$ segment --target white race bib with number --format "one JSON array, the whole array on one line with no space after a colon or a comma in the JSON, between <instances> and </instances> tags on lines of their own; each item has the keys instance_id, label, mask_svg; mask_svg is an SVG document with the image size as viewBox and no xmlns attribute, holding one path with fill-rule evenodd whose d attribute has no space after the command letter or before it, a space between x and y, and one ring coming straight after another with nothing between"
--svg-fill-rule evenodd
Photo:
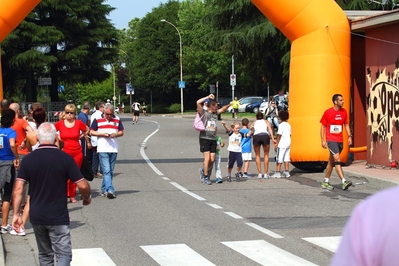
<instances>
[{"instance_id":1,"label":"white race bib with number","mask_svg":"<svg viewBox=\"0 0 399 266\"><path fill-rule=\"evenodd\" d=\"M330 128L330 133L333 134L338 134L342 132L342 125L331 125Z\"/></svg>"}]
</instances>

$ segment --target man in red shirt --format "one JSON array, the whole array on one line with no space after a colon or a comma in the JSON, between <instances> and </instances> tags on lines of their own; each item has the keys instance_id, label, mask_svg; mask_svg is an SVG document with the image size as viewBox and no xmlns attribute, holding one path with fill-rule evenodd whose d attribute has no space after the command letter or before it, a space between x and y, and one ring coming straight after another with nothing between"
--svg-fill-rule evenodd
<instances>
[{"instance_id":1,"label":"man in red shirt","mask_svg":"<svg viewBox=\"0 0 399 266\"><path fill-rule=\"evenodd\" d=\"M321 129L320 133L321 137L321 144L324 149L328 148L330 152L329 158L325 173L325 178L321 185L322 188L330 190L334 190L334 187L330 185L329 181L332 171L333 166L335 166L336 171L341 180L343 190L347 190L352 184L352 182L345 180L341 165L340 154L343 148L343 129L345 129L348 135L348 145L352 145L352 137L348 121L347 111L343 108L344 100L341 94L334 94L332 98L334 105L333 107L326 110L323 115L320 121L321 125Z\"/></svg>"}]
</instances>

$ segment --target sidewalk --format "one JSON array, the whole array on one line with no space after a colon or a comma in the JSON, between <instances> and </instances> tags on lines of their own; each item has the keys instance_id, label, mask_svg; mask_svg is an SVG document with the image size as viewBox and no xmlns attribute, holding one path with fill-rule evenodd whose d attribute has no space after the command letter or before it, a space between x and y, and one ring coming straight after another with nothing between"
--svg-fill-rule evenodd
<instances>
[{"instance_id":1,"label":"sidewalk","mask_svg":"<svg viewBox=\"0 0 399 266\"><path fill-rule=\"evenodd\" d=\"M363 180L361 178L369 179L370 178L391 182L395 184L399 184L399 169L394 169L392 170L388 167L377 166L371 165L367 165L366 161L354 161L348 166L343 167L344 172L346 176L350 178L352 176L359 177L358 181L354 181L354 185L359 185L364 184L359 180ZM0 248L0 266L6 265L5 263L6 249L10 252L17 254L29 254L31 247L28 243L35 244L33 229L30 227L27 231L28 234L27 237L23 237L25 241L21 241L21 237L13 237L11 241L7 240L7 247L4 246L3 235L1 235ZM178 114L168 114L164 115L151 115L153 116L171 117L191 119L194 122L195 114L186 115L182 116ZM223 120L228 121L238 121L232 118L230 114L224 114L222 117ZM131 114L121 114L120 116L125 118L127 117L131 117ZM27 255L26 257L27 263L33 259ZM332 174L336 176L335 169ZM150 114L147 118L151 118ZM294 176L291 178L295 178Z\"/></svg>"}]
</instances>

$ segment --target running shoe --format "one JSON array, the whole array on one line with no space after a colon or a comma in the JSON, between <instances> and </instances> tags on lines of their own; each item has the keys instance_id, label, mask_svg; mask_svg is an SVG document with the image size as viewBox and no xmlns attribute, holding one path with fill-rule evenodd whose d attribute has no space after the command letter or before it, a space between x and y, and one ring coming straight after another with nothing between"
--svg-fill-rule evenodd
<instances>
[{"instance_id":1,"label":"running shoe","mask_svg":"<svg viewBox=\"0 0 399 266\"><path fill-rule=\"evenodd\" d=\"M252 178L252 176L247 173L244 173L243 176L245 178Z\"/></svg>"},{"instance_id":2,"label":"running shoe","mask_svg":"<svg viewBox=\"0 0 399 266\"><path fill-rule=\"evenodd\" d=\"M231 176L228 175L226 178L228 182L231 182Z\"/></svg>"},{"instance_id":3,"label":"running shoe","mask_svg":"<svg viewBox=\"0 0 399 266\"><path fill-rule=\"evenodd\" d=\"M107 192L102 192L101 195L101 197L107 197Z\"/></svg>"},{"instance_id":4,"label":"running shoe","mask_svg":"<svg viewBox=\"0 0 399 266\"><path fill-rule=\"evenodd\" d=\"M323 189L332 190L335 188L328 183L330 182L324 182L324 180L321 184L321 186Z\"/></svg>"},{"instance_id":5,"label":"running shoe","mask_svg":"<svg viewBox=\"0 0 399 266\"><path fill-rule=\"evenodd\" d=\"M216 178L216 183L222 183L223 182L222 178Z\"/></svg>"},{"instance_id":6,"label":"running shoe","mask_svg":"<svg viewBox=\"0 0 399 266\"><path fill-rule=\"evenodd\" d=\"M240 174L237 172L235 172L235 177L238 182L240 179Z\"/></svg>"},{"instance_id":7,"label":"running shoe","mask_svg":"<svg viewBox=\"0 0 399 266\"><path fill-rule=\"evenodd\" d=\"M6 224L8 225L4 227L5 226L1 226L0 231L1 234L5 234L10 232L12 229L13 231L13 229L10 224Z\"/></svg>"},{"instance_id":8,"label":"running shoe","mask_svg":"<svg viewBox=\"0 0 399 266\"><path fill-rule=\"evenodd\" d=\"M282 176L281 177L281 172L277 172L277 171L270 177L273 178L281 178Z\"/></svg>"},{"instance_id":9,"label":"running shoe","mask_svg":"<svg viewBox=\"0 0 399 266\"><path fill-rule=\"evenodd\" d=\"M265 179L269 179L270 178L269 174L265 173L267 174L264 174L263 178Z\"/></svg>"},{"instance_id":10,"label":"running shoe","mask_svg":"<svg viewBox=\"0 0 399 266\"><path fill-rule=\"evenodd\" d=\"M203 184L206 185L212 185L211 180L210 182L209 177L204 177L204 179Z\"/></svg>"},{"instance_id":11,"label":"running shoe","mask_svg":"<svg viewBox=\"0 0 399 266\"><path fill-rule=\"evenodd\" d=\"M352 182L350 181L345 181L342 185L343 190L347 190L352 184Z\"/></svg>"},{"instance_id":12,"label":"running shoe","mask_svg":"<svg viewBox=\"0 0 399 266\"><path fill-rule=\"evenodd\" d=\"M117 197L116 196L113 192L108 192L107 194L107 198L109 199L113 199Z\"/></svg>"},{"instance_id":13,"label":"running shoe","mask_svg":"<svg viewBox=\"0 0 399 266\"><path fill-rule=\"evenodd\" d=\"M284 170L283 175L285 178L289 178L291 176L289 172L290 171L285 171Z\"/></svg>"},{"instance_id":14,"label":"running shoe","mask_svg":"<svg viewBox=\"0 0 399 266\"><path fill-rule=\"evenodd\" d=\"M200 178L203 183L204 180L204 173L203 168L199 168Z\"/></svg>"},{"instance_id":15,"label":"running shoe","mask_svg":"<svg viewBox=\"0 0 399 266\"><path fill-rule=\"evenodd\" d=\"M258 179L262 179L262 177L263 177L261 173L258 174Z\"/></svg>"},{"instance_id":16,"label":"running shoe","mask_svg":"<svg viewBox=\"0 0 399 266\"><path fill-rule=\"evenodd\" d=\"M10 231L10 234L16 236L26 236L26 234L25 229L24 229L21 227L19 232L18 232L13 229Z\"/></svg>"}]
</instances>

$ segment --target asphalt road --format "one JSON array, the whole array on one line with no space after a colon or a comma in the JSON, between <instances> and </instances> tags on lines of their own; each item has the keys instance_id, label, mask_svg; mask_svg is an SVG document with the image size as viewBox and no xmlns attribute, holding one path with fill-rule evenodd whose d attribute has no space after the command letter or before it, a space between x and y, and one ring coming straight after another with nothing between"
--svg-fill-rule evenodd
<instances>
[{"instance_id":1,"label":"asphalt road","mask_svg":"<svg viewBox=\"0 0 399 266\"><path fill-rule=\"evenodd\" d=\"M84 207L79 203L69 204L74 258L72 265L315 265L328 265L339 242L339 236L354 206L366 197L394 184L372 179L366 184L343 191L337 188L332 192L321 189L322 173L305 173L293 168L291 179L279 179L257 180L255 162L251 161L250 172L255 178L206 186L200 182L198 169L202 164L202 155L199 151L198 134L192 127L193 120L175 117L149 116L140 118L139 124L132 125L130 117L124 118L125 134L119 141L119 151L114 180L117 198L110 200L100 196L101 178L91 182L93 202L90 206ZM6 251L6 265L37 265L37 251L32 229L27 225L27 237L3 235ZM227 151L225 147L222 151L222 174L226 174L224 167L227 163ZM354 182L363 181L364 177L352 176ZM227 134L221 133L222 138L227 141ZM270 171L274 170L274 163L270 162ZM332 183L339 183L337 177Z\"/></svg>"}]
</instances>

